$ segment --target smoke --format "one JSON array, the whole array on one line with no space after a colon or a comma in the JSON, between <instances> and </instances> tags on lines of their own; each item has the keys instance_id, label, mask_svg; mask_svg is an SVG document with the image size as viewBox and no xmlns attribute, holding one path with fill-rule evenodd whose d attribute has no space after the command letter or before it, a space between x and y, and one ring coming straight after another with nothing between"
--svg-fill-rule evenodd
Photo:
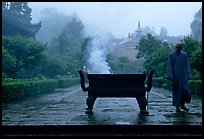
<instances>
[{"instance_id":1,"label":"smoke","mask_svg":"<svg viewBox=\"0 0 204 139\"><path fill-rule=\"evenodd\" d=\"M110 44L107 42L109 41L108 37L100 36L97 35L93 37L92 38L88 43L86 47L86 66L84 67L86 71L90 74L109 74L111 73L111 69L109 65L108 64L107 56L110 52Z\"/></svg>"}]
</instances>

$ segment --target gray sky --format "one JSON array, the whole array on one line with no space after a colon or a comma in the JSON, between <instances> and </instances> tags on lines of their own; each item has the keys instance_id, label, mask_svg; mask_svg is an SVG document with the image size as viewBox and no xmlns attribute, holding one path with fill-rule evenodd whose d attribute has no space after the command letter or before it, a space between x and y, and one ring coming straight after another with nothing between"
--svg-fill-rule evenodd
<instances>
[{"instance_id":1,"label":"gray sky","mask_svg":"<svg viewBox=\"0 0 204 139\"><path fill-rule=\"evenodd\" d=\"M39 22L39 18L40 12L43 8L48 8L55 7L59 13L63 13L67 15L71 15L75 10L79 16L84 24L92 27L96 31L100 32L101 31L109 31L117 37L127 37L127 33L132 33L137 27L138 19L142 27L148 26L150 27L154 27L157 34L159 34L161 26L165 27L168 31L168 35L172 35L176 36L181 35L186 35L190 34L190 24L194 18L194 14L202 7L202 2L29 2L29 5L32 9L32 14L33 22Z\"/></svg>"}]
</instances>

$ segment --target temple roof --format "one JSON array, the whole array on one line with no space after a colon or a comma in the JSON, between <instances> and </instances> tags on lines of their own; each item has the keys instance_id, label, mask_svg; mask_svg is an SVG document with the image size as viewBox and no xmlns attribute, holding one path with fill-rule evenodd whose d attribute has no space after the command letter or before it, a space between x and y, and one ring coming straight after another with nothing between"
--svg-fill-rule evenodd
<instances>
[{"instance_id":1,"label":"temple roof","mask_svg":"<svg viewBox=\"0 0 204 139\"><path fill-rule=\"evenodd\" d=\"M2 14L2 23L5 22L7 26L12 26L20 30L26 34L28 34L33 37L35 37L35 35L39 30L41 26L41 22L37 24L28 24L22 23L11 17L4 14Z\"/></svg>"}]
</instances>

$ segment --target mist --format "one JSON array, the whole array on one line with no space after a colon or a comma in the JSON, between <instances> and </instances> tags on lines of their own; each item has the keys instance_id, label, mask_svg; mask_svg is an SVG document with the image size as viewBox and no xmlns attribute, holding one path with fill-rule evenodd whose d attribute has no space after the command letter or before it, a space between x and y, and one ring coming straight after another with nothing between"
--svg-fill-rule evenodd
<instances>
[{"instance_id":1,"label":"mist","mask_svg":"<svg viewBox=\"0 0 204 139\"><path fill-rule=\"evenodd\" d=\"M60 25L61 29L63 25L62 23L65 18L66 20L66 16L75 16L77 15L82 22L84 26L85 34L91 38L88 43L85 50L84 55L84 59L85 63L84 68L89 74L111 74L111 69L108 63L107 55L112 51L109 40L113 38L123 39L127 38L128 34L133 32L137 29L139 20L144 31L149 29L156 34L160 34L161 29L166 30L165 32L170 36L182 36L189 35L191 31L190 25L193 20L195 13L201 8L202 4L201 2L167 2L169 3L163 2L164 3L156 2L144 2L146 3L138 2L81 2L39 2L29 2L30 6L32 9L32 22L40 22L40 13L43 9L48 8L52 8L56 9L59 14L57 15L63 14L64 19L60 20L56 16L56 20L51 24L55 24L48 31L53 30L49 35L53 35L53 31L57 32ZM47 37L47 35L41 35L41 39L43 36ZM54 32L55 36L58 34Z\"/></svg>"},{"instance_id":2,"label":"mist","mask_svg":"<svg viewBox=\"0 0 204 139\"><path fill-rule=\"evenodd\" d=\"M142 2L29 2L30 7L33 9L32 14L33 22L39 22L40 16L40 11L44 8L52 7L56 8L59 12L64 14L69 15L76 11L83 23L87 26L101 30L105 30L110 32L118 38L126 38L128 33L136 29L138 20L140 20L141 24L143 27L147 26L154 27L157 34L159 34L161 27L165 27L168 31L168 35L173 36L186 35L190 34L190 23L193 21L194 15L202 6L202 2Z\"/></svg>"},{"instance_id":3,"label":"mist","mask_svg":"<svg viewBox=\"0 0 204 139\"><path fill-rule=\"evenodd\" d=\"M92 74L110 74L111 72L111 68L108 64L107 57L108 53L109 55L111 51L112 50L110 46L109 40L110 38L108 36L104 35L98 36L100 35L92 34L93 35L91 40L88 43L86 47L85 54L84 58L86 62L86 66L85 64L84 69L87 73Z\"/></svg>"}]
</instances>

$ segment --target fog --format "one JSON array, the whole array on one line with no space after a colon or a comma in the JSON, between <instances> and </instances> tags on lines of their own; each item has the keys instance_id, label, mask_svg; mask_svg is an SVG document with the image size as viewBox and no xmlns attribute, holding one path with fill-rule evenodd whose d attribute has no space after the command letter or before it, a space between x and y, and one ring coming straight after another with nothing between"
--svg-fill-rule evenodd
<instances>
[{"instance_id":1,"label":"fog","mask_svg":"<svg viewBox=\"0 0 204 139\"><path fill-rule=\"evenodd\" d=\"M168 36L182 36L189 35L191 31L190 25L193 21L195 13L199 11L202 5L202 2L167 2L143 2L145 3L139 2L29 2L29 5L32 9L32 23L39 23L42 15L41 11L46 8L54 8L58 11L56 12L64 18L60 18L53 16L52 22L45 22L44 26L54 25L46 29L45 34L40 37L41 38L49 37L49 35L56 34L56 29L60 33L60 28L64 28L62 23L67 22L69 16L79 17L82 22L84 26L84 30L86 35L92 37L92 39L88 44L84 53L84 58L85 64L83 68L86 71L91 74L108 74L113 73L109 65L107 56L109 55L113 48L109 46L112 35L117 38L122 39L127 38L128 34L133 32L137 29L138 25L138 21L140 21L140 26L144 28L149 27L155 34L160 34L161 28L166 29ZM49 14L45 14L47 18ZM52 36L51 39L55 36ZM67 16L63 16L63 14Z\"/></svg>"},{"instance_id":2,"label":"fog","mask_svg":"<svg viewBox=\"0 0 204 139\"><path fill-rule=\"evenodd\" d=\"M203 2L29 2L29 5L32 9L32 22L34 23L39 22L41 9L55 7L59 13L63 13L67 15L70 15L76 12L84 24L90 31L99 32L103 31L104 32L108 31L112 33L115 37L119 38L123 38L127 37L127 34L134 31L137 27L138 22L140 19L141 26L144 27L146 26L153 27L155 32L158 34L160 33L160 28L165 27L168 31L168 35L173 36L182 36L187 35L191 33L190 25L194 18L194 14L201 8Z\"/></svg>"},{"instance_id":3,"label":"fog","mask_svg":"<svg viewBox=\"0 0 204 139\"><path fill-rule=\"evenodd\" d=\"M107 55L110 53L111 49L111 48L108 42L109 38L104 35L100 36L96 35L98 36L94 36L90 42L89 40L89 42L86 49L85 56L86 62L86 66L84 66L84 69L87 73L92 74L110 74L111 72L111 68L108 64L107 59Z\"/></svg>"}]
</instances>

